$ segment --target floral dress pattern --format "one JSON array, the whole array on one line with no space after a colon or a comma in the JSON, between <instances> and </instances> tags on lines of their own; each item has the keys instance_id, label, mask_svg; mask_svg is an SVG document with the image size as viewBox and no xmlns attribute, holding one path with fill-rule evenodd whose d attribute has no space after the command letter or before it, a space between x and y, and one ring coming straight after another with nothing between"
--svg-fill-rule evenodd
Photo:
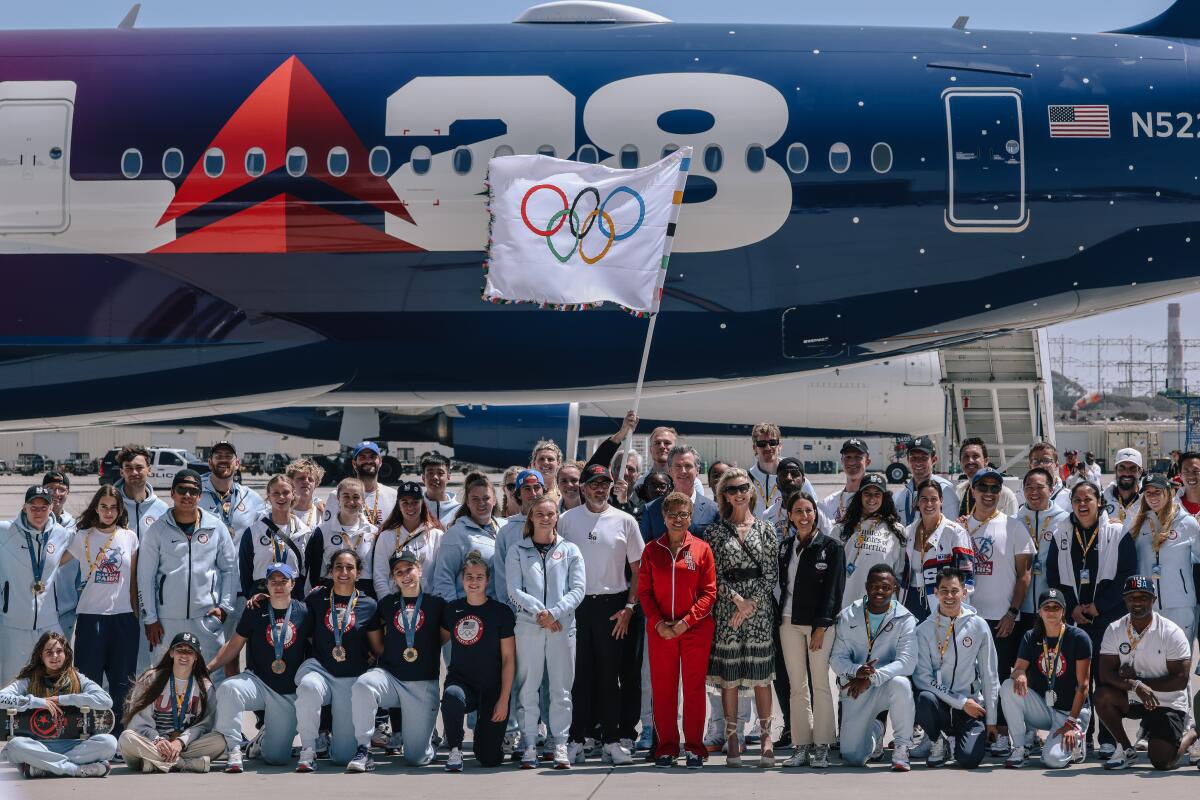
<instances>
[{"instance_id":1,"label":"floral dress pattern","mask_svg":"<svg viewBox=\"0 0 1200 800\"><path fill-rule=\"evenodd\" d=\"M708 671L708 679L711 684L722 688L767 686L773 682L775 659L773 637L775 614L774 588L778 581L778 539L774 526L765 520L756 519L741 542L733 524L724 519L707 526L705 537L713 553L716 566L718 594L714 612L715 630ZM730 623L737 610L730 591L757 602L757 612L734 630ZM756 567L762 572L757 578L741 580L727 578L729 571Z\"/></svg>"}]
</instances>

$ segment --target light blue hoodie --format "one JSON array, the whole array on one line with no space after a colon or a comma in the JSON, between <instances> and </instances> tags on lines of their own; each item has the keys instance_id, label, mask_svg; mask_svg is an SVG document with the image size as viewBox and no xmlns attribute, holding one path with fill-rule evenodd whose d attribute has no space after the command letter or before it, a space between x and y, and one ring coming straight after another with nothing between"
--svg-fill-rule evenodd
<instances>
[{"instance_id":1,"label":"light blue hoodie","mask_svg":"<svg viewBox=\"0 0 1200 800\"><path fill-rule=\"evenodd\" d=\"M478 551L489 567L490 579L487 588L487 595L498 600L506 595L506 589L497 590L496 573L494 556L499 529L507 522L504 518L494 517L486 528L479 526L469 515L465 514L451 524L442 540L438 555L433 584L433 592L450 602L464 595L460 571L464 560L471 551Z\"/></svg>"},{"instance_id":2,"label":"light blue hoodie","mask_svg":"<svg viewBox=\"0 0 1200 800\"><path fill-rule=\"evenodd\" d=\"M910 611L894 599L868 656L869 642L864 598L860 598L843 609L838 616L835 628L835 638L828 664L838 677L839 684L844 687L867 661L876 660L875 671L870 679L871 686L879 686L894 677L912 675L917 659L917 643L915 633L915 618Z\"/></svg>"},{"instance_id":3,"label":"light blue hoodie","mask_svg":"<svg viewBox=\"0 0 1200 800\"><path fill-rule=\"evenodd\" d=\"M559 536L544 558L531 538L524 538L508 550L505 568L507 583L505 590L511 604L515 609L518 623L536 624L536 617L540 611L547 610L567 629L574 626L574 611L582 601L585 593L585 569L582 555L578 547Z\"/></svg>"},{"instance_id":4,"label":"light blue hoodie","mask_svg":"<svg viewBox=\"0 0 1200 800\"><path fill-rule=\"evenodd\" d=\"M80 692L76 694L61 694L56 697L56 701L59 705L98 710L112 709L113 703L111 696L85 675L77 670L80 683ZM36 697L29 693L29 679L21 677L0 690L0 708L20 712L32 709L48 707L44 698Z\"/></svg>"},{"instance_id":5,"label":"light blue hoodie","mask_svg":"<svg viewBox=\"0 0 1200 800\"><path fill-rule=\"evenodd\" d=\"M147 496L140 502L134 501L125 493L124 479L116 481L113 485L120 493L128 515L128 528L138 536L139 542L144 534L154 522L167 514L169 507L163 500L155 495L153 488L148 482L146 486Z\"/></svg>"},{"instance_id":6,"label":"light blue hoodie","mask_svg":"<svg viewBox=\"0 0 1200 800\"><path fill-rule=\"evenodd\" d=\"M953 621L953 635L951 641L945 642L950 630L950 621L936 609L917 629L919 652L912 680L916 690L931 692L952 708L961 710L968 699L973 699L986 709L986 725L997 724L999 688L996 651L988 624L969 607L963 606L959 616ZM944 642L946 646L944 655L938 651Z\"/></svg>"},{"instance_id":7,"label":"light blue hoodie","mask_svg":"<svg viewBox=\"0 0 1200 800\"><path fill-rule=\"evenodd\" d=\"M60 561L72 536L70 532L50 519L42 532L35 531L29 525L23 511L14 520L0 523L0 623L3 627L31 630L59 625L59 616L54 597L53 586ZM41 579L46 590L36 595L31 589L35 580L25 533L28 533L35 549L42 553L43 565Z\"/></svg>"},{"instance_id":8,"label":"light blue hoodie","mask_svg":"<svg viewBox=\"0 0 1200 800\"><path fill-rule=\"evenodd\" d=\"M165 514L144 533L138 555L138 588L143 624L158 622L160 617L170 619L202 618L214 607L220 607L228 614L233 612L233 599L237 589L237 572L232 541L224 524L209 512L202 510L199 523L190 537L181 530L172 513Z\"/></svg>"}]
</instances>

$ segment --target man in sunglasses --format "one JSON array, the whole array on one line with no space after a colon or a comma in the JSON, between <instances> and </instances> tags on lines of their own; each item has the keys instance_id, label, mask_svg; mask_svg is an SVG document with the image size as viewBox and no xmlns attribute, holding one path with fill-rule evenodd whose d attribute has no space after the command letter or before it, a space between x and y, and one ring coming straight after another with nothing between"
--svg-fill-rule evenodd
<instances>
[{"instance_id":1,"label":"man in sunglasses","mask_svg":"<svg viewBox=\"0 0 1200 800\"><path fill-rule=\"evenodd\" d=\"M204 660L211 661L225 642L223 622L232 612L237 573L232 540L223 522L217 516L199 507L202 489L201 476L192 469L179 470L172 481L171 494L174 507L145 531L139 548L137 576L142 619L152 652L151 663L160 659L175 636L188 631L199 639ZM221 679L214 673L214 682Z\"/></svg>"},{"instance_id":2,"label":"man in sunglasses","mask_svg":"<svg viewBox=\"0 0 1200 800\"><path fill-rule=\"evenodd\" d=\"M979 616L987 622L996 648L999 682L1003 683L1008 677L1017 655L1024 627L1020 621L1020 611L1032 578L1031 567L1037 548L1027 533L1010 525L1010 519L998 508L1004 484L1002 474L987 466L976 471L971 481L971 492L974 499L972 512L966 519L965 526L971 538L975 557L974 570L974 592L969 601ZM999 733L992 747L992 755L1007 756L1011 750L1002 709L998 721Z\"/></svg>"},{"instance_id":3,"label":"man in sunglasses","mask_svg":"<svg viewBox=\"0 0 1200 800\"><path fill-rule=\"evenodd\" d=\"M781 461L782 444L780 427L770 422L761 422L753 427L751 437L756 463L748 470L756 495L756 506L751 510L758 516L765 518L766 513L774 506L778 506L784 495L778 474ZM801 469L802 486L812 497L816 498L814 489L804 476Z\"/></svg>"}]
</instances>

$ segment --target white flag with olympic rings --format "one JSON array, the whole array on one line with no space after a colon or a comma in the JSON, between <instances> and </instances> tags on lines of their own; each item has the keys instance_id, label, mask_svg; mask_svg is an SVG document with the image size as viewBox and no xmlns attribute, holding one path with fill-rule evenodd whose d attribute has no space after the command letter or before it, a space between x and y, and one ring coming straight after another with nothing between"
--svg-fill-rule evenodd
<instances>
[{"instance_id":1,"label":"white flag with olympic rings","mask_svg":"<svg viewBox=\"0 0 1200 800\"><path fill-rule=\"evenodd\" d=\"M693 148L685 146L653 164L635 169L618 169L537 155L506 156L490 159L488 180L490 225L483 299L496 303L533 303L564 310L583 310L611 301L640 317L657 312Z\"/></svg>"}]
</instances>

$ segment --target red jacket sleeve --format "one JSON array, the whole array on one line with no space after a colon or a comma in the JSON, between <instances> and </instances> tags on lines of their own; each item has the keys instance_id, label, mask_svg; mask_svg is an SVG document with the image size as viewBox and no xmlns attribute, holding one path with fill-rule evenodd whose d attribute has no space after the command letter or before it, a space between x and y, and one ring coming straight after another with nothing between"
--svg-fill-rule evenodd
<instances>
[{"instance_id":1,"label":"red jacket sleeve","mask_svg":"<svg viewBox=\"0 0 1200 800\"><path fill-rule=\"evenodd\" d=\"M654 592L654 578L653 555L648 546L643 554L639 568L638 585L638 596L649 630L654 630L658 623L664 619L663 614L657 603Z\"/></svg>"},{"instance_id":2,"label":"red jacket sleeve","mask_svg":"<svg viewBox=\"0 0 1200 800\"><path fill-rule=\"evenodd\" d=\"M696 600L689 611L683 619L689 629L693 627L700 621L709 616L717 596L717 582L714 557L707 543L699 542L692 544L694 554L697 543L702 548L697 559L697 571Z\"/></svg>"}]
</instances>

